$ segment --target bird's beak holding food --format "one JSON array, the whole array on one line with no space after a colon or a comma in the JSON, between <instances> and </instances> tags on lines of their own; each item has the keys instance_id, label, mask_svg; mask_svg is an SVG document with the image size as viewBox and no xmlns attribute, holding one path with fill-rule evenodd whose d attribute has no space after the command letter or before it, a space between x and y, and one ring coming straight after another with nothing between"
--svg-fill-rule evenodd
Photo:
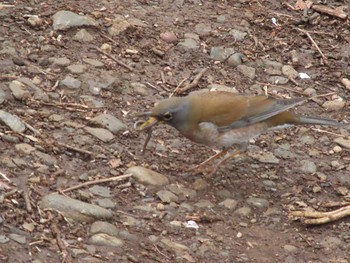
<instances>
[{"instance_id":1,"label":"bird's beak holding food","mask_svg":"<svg viewBox=\"0 0 350 263\"><path fill-rule=\"evenodd\" d=\"M141 130L143 130L151 127L158 123L158 119L154 117L150 117L147 121L140 125L138 129Z\"/></svg>"}]
</instances>

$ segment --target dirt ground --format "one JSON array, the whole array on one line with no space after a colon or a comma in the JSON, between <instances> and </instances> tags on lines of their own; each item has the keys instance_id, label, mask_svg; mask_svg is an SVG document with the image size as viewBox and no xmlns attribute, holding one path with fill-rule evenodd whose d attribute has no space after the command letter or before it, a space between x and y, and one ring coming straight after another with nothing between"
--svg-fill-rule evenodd
<instances>
[{"instance_id":1,"label":"dirt ground","mask_svg":"<svg viewBox=\"0 0 350 263\"><path fill-rule=\"evenodd\" d=\"M149 0L59 1L17 1L0 2L0 109L19 117L28 126L24 132L14 132L6 125L0 124L0 212L0 262L284 262L288 263L321 262L350 263L350 217L315 226L308 226L301 220L290 216L292 210L331 211L350 204L350 144L337 144L334 140L349 136L349 131L335 127L295 127L264 134L251 143L248 154L226 164L213 176L188 172L186 168L195 165L214 154L212 149L192 143L170 127L160 126L155 129L145 152L140 153L147 134L134 129L135 122L143 119L136 114L148 111L156 101L167 97L182 83L180 89L189 84L202 69L209 68L193 88L178 95L209 87L234 88L240 93L257 94L267 93L278 98L319 96L297 107L297 113L332 119L348 123L350 115L349 89L341 80L350 78L350 18L340 18L310 9L294 8L297 1L251 1ZM103 199L112 202L113 217L106 221L116 227L117 236L124 244L112 246L91 242L91 222L69 222L56 210L42 210L38 205L44 196L81 183L125 174L127 168L141 166L158 172L170 180L166 186L144 184L135 179L95 184L111 194L101 197L88 186L63 193L71 198L97 204ZM85 127L102 127L91 120L101 113L109 113L127 126L111 139L102 140L87 131ZM99 25L73 27L65 30L53 30L53 16L62 9L93 18ZM239 67L227 59L216 59L212 47L232 48L239 58ZM14 94L10 83L23 77L28 78L36 88ZM298 72L306 73L312 78L304 79L281 71L281 65L290 65ZM350 1L313 1L332 8L350 5ZM69 75L83 84L78 88L68 87L61 83ZM75 35L82 29L87 30L92 39L77 40ZM117 33L110 31L117 15L127 26L116 25ZM198 228L184 227L189 220L196 221ZM86 63L86 58L101 61L102 65ZM34 14L40 18L31 23L27 22ZM160 191L170 196L170 201L160 195ZM343 13L350 15L350 7ZM69 59L60 62L56 58Z\"/></svg>"}]
</instances>

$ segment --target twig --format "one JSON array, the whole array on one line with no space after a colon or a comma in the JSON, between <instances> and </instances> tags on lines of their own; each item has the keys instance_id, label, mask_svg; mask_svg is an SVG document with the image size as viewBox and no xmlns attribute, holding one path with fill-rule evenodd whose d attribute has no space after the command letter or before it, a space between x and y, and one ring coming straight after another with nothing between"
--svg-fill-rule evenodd
<instances>
[{"instance_id":1,"label":"twig","mask_svg":"<svg viewBox=\"0 0 350 263\"><path fill-rule=\"evenodd\" d=\"M93 155L93 153L89 151L85 150L72 146L58 142L56 142L56 144L62 147L64 147L71 150L84 154L91 156Z\"/></svg>"},{"instance_id":2,"label":"twig","mask_svg":"<svg viewBox=\"0 0 350 263\"><path fill-rule=\"evenodd\" d=\"M316 128L311 128L312 130L322 133L324 133L340 137L346 137L343 135L335 133L320 129Z\"/></svg>"},{"instance_id":3,"label":"twig","mask_svg":"<svg viewBox=\"0 0 350 263\"><path fill-rule=\"evenodd\" d=\"M182 88L179 88L177 91L178 94L182 93L197 86L198 86L198 84L200 80L206 72L208 69L209 68L205 68L203 69L197 74L192 82Z\"/></svg>"},{"instance_id":4,"label":"twig","mask_svg":"<svg viewBox=\"0 0 350 263\"><path fill-rule=\"evenodd\" d=\"M11 182L11 180L6 176L7 175L1 172L0 173L1 177L3 177L6 181Z\"/></svg>"},{"instance_id":5,"label":"twig","mask_svg":"<svg viewBox=\"0 0 350 263\"><path fill-rule=\"evenodd\" d=\"M27 187L23 187L23 197L25 201L25 204L27 212L31 213L32 212L32 208L29 195Z\"/></svg>"},{"instance_id":6,"label":"twig","mask_svg":"<svg viewBox=\"0 0 350 263\"><path fill-rule=\"evenodd\" d=\"M71 263L72 261L71 257L70 255L66 248L66 247L61 237L61 234L57 225L53 224L52 224L50 228L51 228L51 231L55 238L57 242L57 244L62 255L62 263L66 263L64 262Z\"/></svg>"},{"instance_id":7,"label":"twig","mask_svg":"<svg viewBox=\"0 0 350 263\"><path fill-rule=\"evenodd\" d=\"M104 34L101 33L101 36L107 39L112 42L118 46L119 46L119 43L113 39Z\"/></svg>"},{"instance_id":8,"label":"twig","mask_svg":"<svg viewBox=\"0 0 350 263\"><path fill-rule=\"evenodd\" d=\"M160 75L162 80L162 83L165 84L166 83L165 76L163 71L160 71Z\"/></svg>"},{"instance_id":9,"label":"twig","mask_svg":"<svg viewBox=\"0 0 350 263\"><path fill-rule=\"evenodd\" d=\"M126 175L122 175L109 178L104 178L91 181L87 182L74 186L61 190L59 191L62 192L62 193L74 190L87 186L95 184L104 183L106 182L119 181L126 179L132 176L132 174L124 174Z\"/></svg>"},{"instance_id":10,"label":"twig","mask_svg":"<svg viewBox=\"0 0 350 263\"><path fill-rule=\"evenodd\" d=\"M113 56L105 52L99 48L95 46L89 46L93 49L94 49L108 57L114 61L121 66L122 66L129 70L130 71L134 71L134 69L120 60L119 60Z\"/></svg>"},{"instance_id":11,"label":"twig","mask_svg":"<svg viewBox=\"0 0 350 263\"><path fill-rule=\"evenodd\" d=\"M318 51L322 57L324 61L324 63L327 65L328 64L327 59L317 44L313 39L310 34L306 31L299 28L295 28L299 31L307 35L307 36Z\"/></svg>"},{"instance_id":12,"label":"twig","mask_svg":"<svg viewBox=\"0 0 350 263\"><path fill-rule=\"evenodd\" d=\"M158 253L164 257L169 260L170 258L168 256L161 252L157 246L158 245L154 245L155 248Z\"/></svg>"},{"instance_id":13,"label":"twig","mask_svg":"<svg viewBox=\"0 0 350 263\"><path fill-rule=\"evenodd\" d=\"M173 95L177 93L178 89L180 89L180 88L184 82L188 80L190 78L188 77L185 78L181 81L180 82L174 90L169 96L169 98L173 96Z\"/></svg>"},{"instance_id":14,"label":"twig","mask_svg":"<svg viewBox=\"0 0 350 263\"><path fill-rule=\"evenodd\" d=\"M8 197L13 195L18 192L18 188L17 190L16 188L11 190L10 191L5 193L1 195L0 196L0 204L3 203L4 199Z\"/></svg>"},{"instance_id":15,"label":"twig","mask_svg":"<svg viewBox=\"0 0 350 263\"><path fill-rule=\"evenodd\" d=\"M337 8L334 9L325 5L312 5L312 9L313 9L318 12L327 14L333 16L343 19L346 19L347 17L347 13L343 11L344 7L341 6Z\"/></svg>"},{"instance_id":16,"label":"twig","mask_svg":"<svg viewBox=\"0 0 350 263\"><path fill-rule=\"evenodd\" d=\"M163 91L161 89L154 85L149 82L146 82L146 85L156 90L157 91Z\"/></svg>"},{"instance_id":17,"label":"twig","mask_svg":"<svg viewBox=\"0 0 350 263\"><path fill-rule=\"evenodd\" d=\"M297 90L285 87L273 84L261 82L257 82L257 84L269 86L282 89L287 90L291 92L293 92L301 95L306 96L303 92L297 91Z\"/></svg>"},{"instance_id":18,"label":"twig","mask_svg":"<svg viewBox=\"0 0 350 263\"><path fill-rule=\"evenodd\" d=\"M331 92L323 94L313 96L308 99L320 98L318 97L324 97L336 94L336 92Z\"/></svg>"}]
</instances>

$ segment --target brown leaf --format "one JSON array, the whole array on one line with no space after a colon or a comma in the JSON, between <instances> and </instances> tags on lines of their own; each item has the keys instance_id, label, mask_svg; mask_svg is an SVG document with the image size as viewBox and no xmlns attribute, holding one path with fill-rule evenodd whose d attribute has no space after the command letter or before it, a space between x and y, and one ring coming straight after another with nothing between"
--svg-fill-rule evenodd
<instances>
[{"instance_id":1,"label":"brown leaf","mask_svg":"<svg viewBox=\"0 0 350 263\"><path fill-rule=\"evenodd\" d=\"M116 168L121 166L122 165L122 161L120 159L114 158L109 160L109 164L110 164L112 168Z\"/></svg>"}]
</instances>

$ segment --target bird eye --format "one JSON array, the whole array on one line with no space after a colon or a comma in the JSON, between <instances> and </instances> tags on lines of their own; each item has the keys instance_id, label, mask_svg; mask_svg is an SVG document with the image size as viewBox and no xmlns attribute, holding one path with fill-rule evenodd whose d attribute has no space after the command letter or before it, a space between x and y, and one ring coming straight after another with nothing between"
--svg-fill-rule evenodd
<instances>
[{"instance_id":1,"label":"bird eye","mask_svg":"<svg viewBox=\"0 0 350 263\"><path fill-rule=\"evenodd\" d=\"M163 114L163 116L164 120L168 121L172 119L172 114L169 112L167 112Z\"/></svg>"}]
</instances>

